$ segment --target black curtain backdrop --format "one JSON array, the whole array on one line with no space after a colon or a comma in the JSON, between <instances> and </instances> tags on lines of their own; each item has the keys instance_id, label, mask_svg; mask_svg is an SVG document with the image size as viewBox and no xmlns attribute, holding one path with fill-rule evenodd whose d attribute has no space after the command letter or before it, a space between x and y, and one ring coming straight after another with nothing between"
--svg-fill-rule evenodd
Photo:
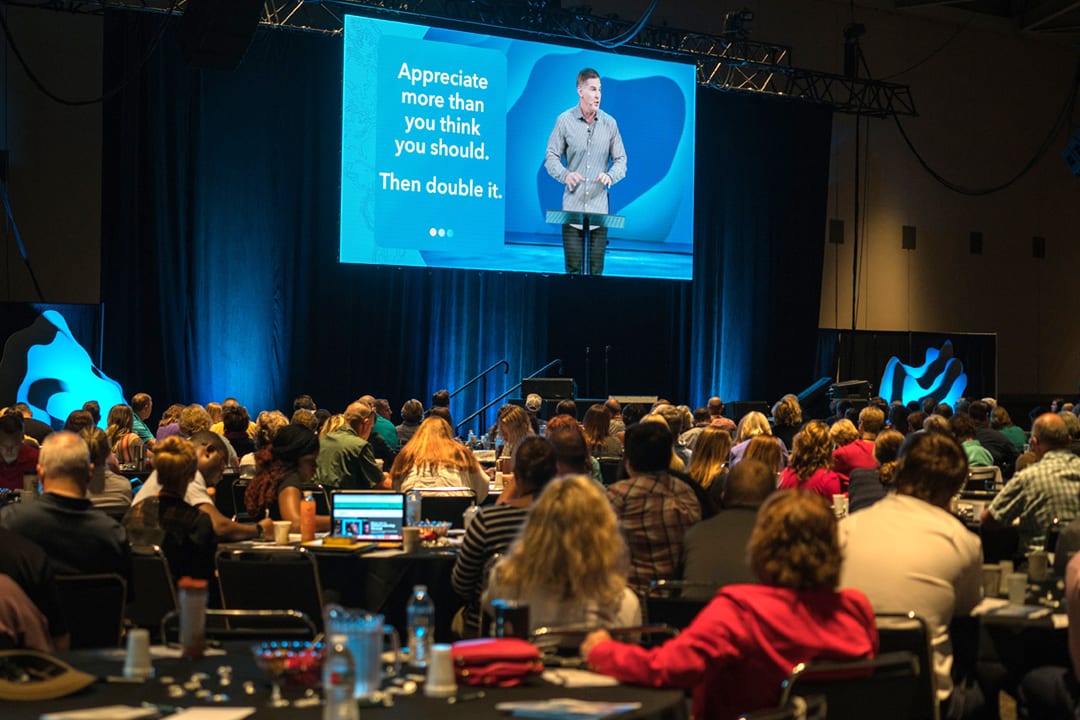
<instances>
[{"instance_id":1,"label":"black curtain backdrop","mask_svg":"<svg viewBox=\"0 0 1080 720\"><path fill-rule=\"evenodd\" d=\"M729 399L772 399L813 381L823 249L831 115L826 108L699 89L694 281L680 282L338 265L342 42L340 38L260 29L240 68L230 72L195 70L182 62L171 26L140 74L106 106L103 217L103 293L106 305L104 370L122 383L128 395L143 390L155 395L158 413L170 402L206 402L234 395L251 409L288 408L295 393L310 392L321 406L336 411L365 391L390 398L395 411L410 396L427 402L434 389L459 387L480 371L505 358L512 370L491 374L486 399L491 399L555 357L563 360L562 374L577 379L580 396L656 394L696 406L716 392ZM118 11L107 15L105 83L109 87L143 57L163 21L160 16ZM459 419L482 403L475 387L453 401Z\"/></svg>"}]
</instances>

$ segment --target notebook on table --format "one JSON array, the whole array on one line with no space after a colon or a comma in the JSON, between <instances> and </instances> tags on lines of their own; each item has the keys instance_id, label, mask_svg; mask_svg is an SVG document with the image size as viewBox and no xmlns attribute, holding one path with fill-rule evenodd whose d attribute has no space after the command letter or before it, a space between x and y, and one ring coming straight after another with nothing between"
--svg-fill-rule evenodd
<instances>
[{"instance_id":1,"label":"notebook on table","mask_svg":"<svg viewBox=\"0 0 1080 720\"><path fill-rule=\"evenodd\" d=\"M405 512L405 496L396 492L368 490L337 490L331 494L331 535L354 537L358 540L380 543L402 543Z\"/></svg>"}]
</instances>

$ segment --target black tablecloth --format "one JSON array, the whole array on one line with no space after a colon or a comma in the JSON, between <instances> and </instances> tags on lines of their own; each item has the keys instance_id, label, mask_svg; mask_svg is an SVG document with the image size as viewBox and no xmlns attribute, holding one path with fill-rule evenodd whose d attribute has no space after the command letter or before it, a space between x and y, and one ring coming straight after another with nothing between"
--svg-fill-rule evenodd
<instances>
[{"instance_id":1,"label":"black tablecloth","mask_svg":"<svg viewBox=\"0 0 1080 720\"><path fill-rule=\"evenodd\" d=\"M194 698L190 693L179 699L169 697L167 686L160 681L161 676L170 676L180 683L188 681L193 673L206 673L210 677L202 685L211 692L229 694L230 700L219 705L248 706L256 708L255 718L321 719L322 707L272 709L268 707L269 685L255 665L250 652L245 645L229 644L227 656L208 657L198 661L163 659L154 661L157 679L138 685L97 682L76 695L57 700L32 703L0 702L0 718L7 720L29 720L38 718L42 713L119 704L136 706L144 702L180 707L214 705ZM494 710L497 702L565 697L614 702L642 702L642 710L618 716L627 719L685 720L688 714L682 691L623 687L567 689L538 680L520 688L487 690L484 698L456 704L424 697L420 692L410 696L398 696L393 708L363 708L361 713L365 720L398 720L426 718L482 720L486 718L507 718L507 714ZM101 677L119 674L122 666L122 657L110 657L101 651L74 651L61 656L68 662L79 669ZM220 686L217 670L224 665L232 666L231 683L226 687ZM256 680L254 695L245 695L241 686L248 680Z\"/></svg>"}]
</instances>

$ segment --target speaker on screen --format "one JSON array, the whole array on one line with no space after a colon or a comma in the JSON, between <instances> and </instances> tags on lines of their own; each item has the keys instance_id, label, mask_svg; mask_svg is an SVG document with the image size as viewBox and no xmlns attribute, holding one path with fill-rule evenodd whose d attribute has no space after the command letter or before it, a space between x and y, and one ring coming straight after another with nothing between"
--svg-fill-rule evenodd
<instances>
[{"instance_id":1,"label":"speaker on screen","mask_svg":"<svg viewBox=\"0 0 1080 720\"><path fill-rule=\"evenodd\" d=\"M238 66L250 45L263 10L263 0L188 0L182 17L179 41L184 58L191 65L202 68L227 70L234 69Z\"/></svg>"}]
</instances>

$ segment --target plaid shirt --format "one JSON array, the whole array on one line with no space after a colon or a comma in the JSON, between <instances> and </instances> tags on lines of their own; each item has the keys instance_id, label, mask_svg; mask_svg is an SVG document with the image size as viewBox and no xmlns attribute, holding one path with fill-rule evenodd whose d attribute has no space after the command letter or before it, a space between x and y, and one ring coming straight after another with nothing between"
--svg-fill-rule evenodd
<instances>
[{"instance_id":1,"label":"plaid shirt","mask_svg":"<svg viewBox=\"0 0 1080 720\"><path fill-rule=\"evenodd\" d=\"M687 483L662 472L653 475L643 474L609 485L607 492L630 548L631 566L628 582L631 588L640 593L644 593L653 579L671 579L676 577L676 571L682 552L683 538L686 530L701 519L701 507L693 490Z\"/></svg>"},{"instance_id":2,"label":"plaid shirt","mask_svg":"<svg viewBox=\"0 0 1080 720\"><path fill-rule=\"evenodd\" d=\"M1022 549L1030 544L1042 541L1053 519L1057 518L1064 523L1080 516L1080 458L1068 450L1053 450L1048 452L1037 462L1014 476L997 495L988 508L994 519L1007 524L1019 517L1019 535Z\"/></svg>"}]
</instances>

